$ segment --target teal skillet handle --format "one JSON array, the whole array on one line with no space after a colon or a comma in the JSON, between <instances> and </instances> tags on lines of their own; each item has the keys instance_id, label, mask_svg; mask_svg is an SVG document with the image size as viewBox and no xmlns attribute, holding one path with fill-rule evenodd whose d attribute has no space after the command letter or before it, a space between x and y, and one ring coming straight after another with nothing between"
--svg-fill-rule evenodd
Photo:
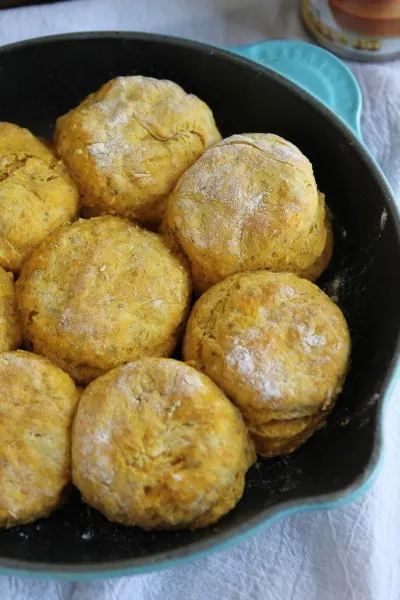
<instances>
[{"instance_id":1,"label":"teal skillet handle","mask_svg":"<svg viewBox=\"0 0 400 600\"><path fill-rule=\"evenodd\" d=\"M362 106L361 90L354 76L348 67L331 53L315 45L295 40L272 40L245 46L229 47L230 51L249 59L253 60L281 74L301 87L332 110L336 115L340 117L361 141L360 119Z\"/></svg>"}]
</instances>

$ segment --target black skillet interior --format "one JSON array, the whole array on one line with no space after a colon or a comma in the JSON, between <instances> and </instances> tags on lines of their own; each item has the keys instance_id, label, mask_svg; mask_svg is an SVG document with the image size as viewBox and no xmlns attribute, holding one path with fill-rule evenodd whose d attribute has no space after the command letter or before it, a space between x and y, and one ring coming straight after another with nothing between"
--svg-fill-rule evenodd
<instances>
[{"instance_id":1,"label":"black skillet interior","mask_svg":"<svg viewBox=\"0 0 400 600\"><path fill-rule=\"evenodd\" d=\"M0 120L14 122L27 127L37 134L50 137L55 119L109 79L117 75L138 74L171 79L209 103L224 136L239 132L274 132L296 143L312 161L319 187L325 192L335 220L336 238L334 259L321 284L336 295L349 323L353 340L352 368L341 397L327 425L291 457L259 462L249 474L245 494L238 506L214 528L194 532L152 533L116 526L82 504L76 491L65 506L48 519L32 525L0 532L0 567L60 572L65 569L77 573L102 570L149 567L205 549L245 531L286 507L337 499L345 489L354 489L375 465L380 449L380 424L382 396L392 372L394 356L398 354L398 335L400 328L400 253L399 232L389 190L367 155L335 118L281 79L259 66L202 45L154 36L127 34L83 34L42 40L0 49Z\"/></svg>"}]
</instances>

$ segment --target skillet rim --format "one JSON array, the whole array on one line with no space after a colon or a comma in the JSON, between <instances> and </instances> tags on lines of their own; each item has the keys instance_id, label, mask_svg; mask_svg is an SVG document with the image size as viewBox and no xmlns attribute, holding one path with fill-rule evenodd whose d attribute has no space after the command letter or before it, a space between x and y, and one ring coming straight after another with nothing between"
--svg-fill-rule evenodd
<instances>
[{"instance_id":1,"label":"skillet rim","mask_svg":"<svg viewBox=\"0 0 400 600\"><path fill-rule=\"evenodd\" d=\"M400 374L399 362L400 354L400 327L391 361L381 385L380 397L377 401L377 408L373 447L370 458L364 469L352 483L340 490L280 503L263 510L253 517L221 533L216 531L210 540L192 542L184 547L151 556L97 563L75 564L57 564L0 557L0 574L60 580L88 580L97 578L126 576L154 572L196 560L230 547L259 532L265 527L293 514L314 510L335 508L354 500L366 491L376 479L382 463L384 443L385 413L396 382ZM111 38L134 41L148 41L164 45L171 44L185 49L190 48L209 55L216 55L235 64L241 64L273 80L311 105L312 109L322 114L323 118L331 122L366 163L366 167L374 174L384 197L385 207L395 227L397 242L400 252L400 214L391 189L381 169L375 159L347 125L327 107L306 91L276 72L251 60L208 44L179 37L160 34L129 31L86 31L42 36L11 43L0 47L0 69L3 55L24 48L61 41L101 39L107 40Z\"/></svg>"}]
</instances>

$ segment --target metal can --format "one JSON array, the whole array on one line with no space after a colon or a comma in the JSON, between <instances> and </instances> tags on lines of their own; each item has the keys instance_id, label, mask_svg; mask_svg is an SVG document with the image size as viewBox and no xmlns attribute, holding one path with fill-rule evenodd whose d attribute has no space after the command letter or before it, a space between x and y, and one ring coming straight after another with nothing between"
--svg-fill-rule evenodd
<instances>
[{"instance_id":1,"label":"metal can","mask_svg":"<svg viewBox=\"0 0 400 600\"><path fill-rule=\"evenodd\" d=\"M335 53L349 59L365 61L379 61L386 60L400 56L400 0L301 0L302 17L306 26L319 43Z\"/></svg>"}]
</instances>

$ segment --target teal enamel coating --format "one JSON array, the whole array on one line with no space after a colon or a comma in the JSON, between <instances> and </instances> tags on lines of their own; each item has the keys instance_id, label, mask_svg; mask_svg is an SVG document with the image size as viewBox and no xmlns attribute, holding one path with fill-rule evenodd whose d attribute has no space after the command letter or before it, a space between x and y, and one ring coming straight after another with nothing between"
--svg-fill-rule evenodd
<instances>
[{"instance_id":1,"label":"teal enamel coating","mask_svg":"<svg viewBox=\"0 0 400 600\"><path fill-rule=\"evenodd\" d=\"M354 76L348 67L334 55L318 46L295 40L273 40L250 45L228 48L234 53L257 62L281 74L301 87L328 107L350 127L360 140L361 139L360 120L362 105L362 98L359 86Z\"/></svg>"}]
</instances>

